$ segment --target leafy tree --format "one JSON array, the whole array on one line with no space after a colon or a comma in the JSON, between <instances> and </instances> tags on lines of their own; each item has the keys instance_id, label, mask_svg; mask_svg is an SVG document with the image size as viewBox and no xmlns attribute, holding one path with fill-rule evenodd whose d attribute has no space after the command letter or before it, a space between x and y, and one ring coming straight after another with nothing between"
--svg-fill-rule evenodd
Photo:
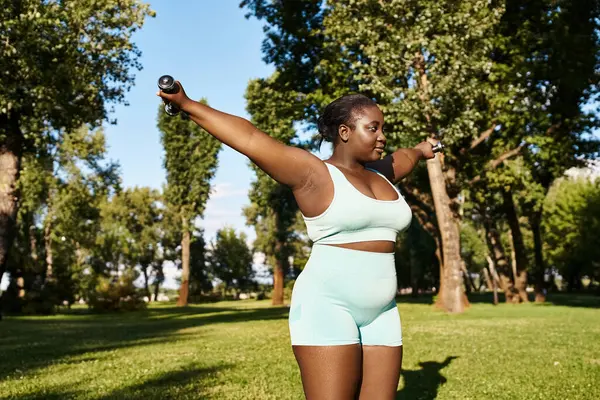
<instances>
[{"instance_id":1,"label":"leafy tree","mask_svg":"<svg viewBox=\"0 0 600 400\"><path fill-rule=\"evenodd\" d=\"M248 225L254 225L257 236L254 245L255 249L264 253L268 264L272 267L274 286L272 301L273 305L283 304L284 298L284 278L290 270L289 259L296 252L297 234L297 220L301 217L298 212L298 208L291 189L275 181L255 165L251 165L257 177L249 193L251 205L244 210ZM251 81L246 91L247 107L248 111L252 117L252 121L257 127L283 143L292 144L297 137L293 124L299 109L295 93L291 91L284 92L273 90L272 86L277 76L264 80L260 79Z\"/></svg>"},{"instance_id":2,"label":"leafy tree","mask_svg":"<svg viewBox=\"0 0 600 400\"><path fill-rule=\"evenodd\" d=\"M436 247L435 242L431 236L420 224L418 220L414 220L411 224L407 231L400 234L397 243L396 255L395 259L397 279L399 288L412 288L412 296L417 296L420 290L430 290L435 287L439 287L439 271L435 254Z\"/></svg>"},{"instance_id":3,"label":"leafy tree","mask_svg":"<svg viewBox=\"0 0 600 400\"><path fill-rule=\"evenodd\" d=\"M82 0L77 2L30 0L15 1L1 0L0 5L0 68L3 72L0 88L0 280L5 271L7 254L15 235L15 225L20 197L17 184L24 152L36 152L51 135L56 142L83 124L98 124L108 116L107 104L123 101L126 92L135 80L129 68L140 68L138 61L140 52L131 41L132 34L141 27L146 17L153 14L148 5L136 0L125 0L117 2L110 0Z\"/></svg>"},{"instance_id":4,"label":"leafy tree","mask_svg":"<svg viewBox=\"0 0 600 400\"><path fill-rule=\"evenodd\" d=\"M136 188L126 189L112 198L104 216L105 220L111 220L114 225L119 227L120 232L126 235L121 262L131 269L138 267L144 279L145 295L151 299L149 273L154 263L161 258L159 245L161 236L160 223L162 216L160 206L161 197L158 191L148 188Z\"/></svg>"},{"instance_id":5,"label":"leafy tree","mask_svg":"<svg viewBox=\"0 0 600 400\"><path fill-rule=\"evenodd\" d=\"M243 232L238 236L233 228L224 228L217 231L215 242L212 243L210 251L207 257L207 262L212 275L223 283L225 291L229 289L234 289L238 295L240 291L249 289L254 286L252 279L254 274L252 268L253 254L247 243L247 237Z\"/></svg>"},{"instance_id":6,"label":"leafy tree","mask_svg":"<svg viewBox=\"0 0 600 400\"><path fill-rule=\"evenodd\" d=\"M24 199L18 214L19 234L11 251L22 254L20 261L14 260L7 265L12 277L24 280L26 302L31 303L28 308L31 312L48 312L55 305L66 301L73 302L79 290L79 280L85 257L94 242L99 217L98 202L118 185L117 165L105 162L105 142L102 130L90 131L83 126L64 138L61 143L48 144L37 157L32 154L26 155L19 186ZM37 243L38 250L29 252Z\"/></svg>"},{"instance_id":7,"label":"leafy tree","mask_svg":"<svg viewBox=\"0 0 600 400\"><path fill-rule=\"evenodd\" d=\"M197 297L212 290L213 286L212 280L213 276L207 264L206 244L204 238L203 231L197 231L193 233L190 248L190 296Z\"/></svg>"},{"instance_id":8,"label":"leafy tree","mask_svg":"<svg viewBox=\"0 0 600 400\"><path fill-rule=\"evenodd\" d=\"M544 275L546 271L542 249L541 220L544 198L553 180L561 176L566 169L579 165L588 157L598 153L598 141L589 140L589 134L596 123L592 112L586 112L584 106L595 98L598 92L598 18L600 7L597 1L543 0L526 3L506 0L505 12L498 26L492 60L492 72L486 82L494 96L489 96L489 116L494 128L479 148L493 155L491 162L488 157L473 158L467 168L472 170L470 184L481 184L481 190L498 192L511 231L516 269L515 285L524 301L527 271L530 266L536 281L536 301L543 300ZM522 223L519 212L527 217L533 236L534 257L531 261L524 253L525 243L519 228Z\"/></svg>"},{"instance_id":9,"label":"leafy tree","mask_svg":"<svg viewBox=\"0 0 600 400\"><path fill-rule=\"evenodd\" d=\"M491 48L492 30L501 14L501 7L483 2L422 1L418 2L377 2L364 1L312 2L305 6L284 2L244 1L258 18L265 18L269 26L264 48L268 60L275 64L282 77L295 75L280 86L282 90L292 89L305 95L306 101L321 105L340 94L358 90L377 99L386 114L386 123L389 127L388 141L392 148L409 146L426 137L443 137L448 147L443 167L439 157L428 162L429 183L434 196L429 208L435 207L440 237L437 241L441 248L442 286L439 298L446 310L460 313L467 302L461 290L462 282L458 221L453 209L453 203L458 192L456 185L456 162L459 151L488 127L481 116L479 99L484 95L485 87L480 85L480 77L489 72L488 52ZM320 61L307 73L291 66L294 59L313 60L312 54L325 55ZM306 105L304 122L314 122L314 106ZM313 40L305 40L308 34L303 26L313 22L313 31L317 31ZM293 17L303 16L307 22L294 24L290 22ZM304 51L300 57L297 51Z\"/></svg>"},{"instance_id":10,"label":"leafy tree","mask_svg":"<svg viewBox=\"0 0 600 400\"><path fill-rule=\"evenodd\" d=\"M195 220L203 215L206 203L210 194L210 181L215 174L218 162L217 155L221 148L221 143L207 132L190 120L182 117L169 117L160 105L158 119L158 127L162 134L161 138L165 151L164 165L167 173L167 185L164 192L165 204L169 207L181 230L181 256L182 278L178 306L187 306L189 289L190 269L190 252L191 238ZM206 100L201 101L206 104Z\"/></svg>"},{"instance_id":11,"label":"leafy tree","mask_svg":"<svg viewBox=\"0 0 600 400\"><path fill-rule=\"evenodd\" d=\"M535 251L534 261L537 281L544 271L540 231L541 201L551 182L565 170L597 152L598 144L585 138L595 123L590 112L583 112L583 105L596 98L598 87L598 1L544 0L525 3L511 0L486 2L420 1L376 2L367 0L351 1L270 2L262 0L247 0L241 3L256 17L265 21L267 37L263 45L265 60L276 65L278 90L293 90L303 104L302 122L314 122L315 110L339 94L358 90L377 99L386 113L389 147L408 146L426 136L441 137L447 146L443 155L427 163L429 181L419 178L419 170L403 183L407 198L421 224L436 240L443 279L440 300L448 311L461 311L462 305L459 241L460 192L477 184L479 190L495 192L503 210L490 218L504 217L509 221L516 269L514 284L523 301L530 261L526 254L519 212L529 216ZM520 168L504 169L512 161L519 163Z\"/></svg>"},{"instance_id":12,"label":"leafy tree","mask_svg":"<svg viewBox=\"0 0 600 400\"><path fill-rule=\"evenodd\" d=\"M568 290L578 290L582 288L581 277L587 276L600 283L600 247L597 242L600 235L600 178L594 181L584 178L560 178L553 183L545 200L542 229L547 258L551 266L557 269L566 281Z\"/></svg>"}]
</instances>

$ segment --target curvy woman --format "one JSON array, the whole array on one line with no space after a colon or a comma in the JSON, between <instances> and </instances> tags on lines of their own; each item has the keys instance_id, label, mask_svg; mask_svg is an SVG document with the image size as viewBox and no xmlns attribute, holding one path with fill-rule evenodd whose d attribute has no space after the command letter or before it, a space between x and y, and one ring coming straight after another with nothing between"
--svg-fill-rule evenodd
<instances>
[{"instance_id":1,"label":"curvy woman","mask_svg":"<svg viewBox=\"0 0 600 400\"><path fill-rule=\"evenodd\" d=\"M384 115L375 102L366 96L355 94L344 96L327 105L318 121L319 133L324 139L333 143L333 155L324 161L307 151L280 143L242 118L225 113L189 99L181 86L177 94L169 94L159 91L159 96L179 107L196 123L222 142L248 157L276 181L291 188L306 224L309 237L314 243L309 260L294 285L289 320L292 347L300 369L305 397L310 400L325 399L394 399L400 375L402 359L402 334L399 314L395 301L397 289L394 254L397 233L407 228L411 220L411 211L394 184L411 172L420 160L433 158L432 143L423 142L410 149L400 149L382 159L386 140L384 133Z\"/></svg>"}]
</instances>

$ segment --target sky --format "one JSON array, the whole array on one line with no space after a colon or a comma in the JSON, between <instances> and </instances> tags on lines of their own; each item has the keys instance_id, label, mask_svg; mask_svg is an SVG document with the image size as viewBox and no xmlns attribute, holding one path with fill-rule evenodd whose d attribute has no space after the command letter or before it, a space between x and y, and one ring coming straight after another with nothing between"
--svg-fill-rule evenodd
<instances>
[{"instance_id":1,"label":"sky","mask_svg":"<svg viewBox=\"0 0 600 400\"><path fill-rule=\"evenodd\" d=\"M160 134L156 126L157 110L160 100L156 95L158 78L166 73L181 81L188 95L196 100L205 96L211 106L225 112L249 118L245 108L244 93L249 80L270 75L273 69L262 61L261 46L263 38L262 25L258 20L244 18L245 10L238 8L239 0L211 1L207 0L191 1L155 0L150 3L157 17L148 19L142 29L132 38L142 52L141 63L144 69L136 74L135 86L127 95L128 106L122 105L117 106L114 115L118 123L104 127L108 146L108 156L121 164L122 178L124 187L145 186L160 188L165 182L165 172L163 168L163 151L160 141ZM246 157L225 146L219 156L219 166L213 182L214 192L208 203L204 220L201 224L206 230L207 239L213 237L217 229L225 225L229 225L252 236L254 232L246 225L240 209L247 204L247 192L253 177Z\"/></svg>"},{"instance_id":2,"label":"sky","mask_svg":"<svg viewBox=\"0 0 600 400\"><path fill-rule=\"evenodd\" d=\"M150 3L157 17L148 19L141 30L132 39L142 52L141 63L144 69L136 73L135 85L127 96L128 106L120 105L115 108L116 125L107 125L105 129L109 158L120 162L124 187L145 186L160 188L165 182L165 172L163 166L163 152L159 131L156 126L157 110L160 100L156 95L158 78L167 73L181 82L187 93L193 99L206 98L212 107L228 113L247 118L244 95L248 82L252 79L270 76L274 68L262 62L261 46L264 36L261 21L245 18L245 10L239 8L239 0L197 1L154 0ZM207 242L213 239L217 230L226 226L232 227L237 231L246 233L250 241L255 240L254 228L246 226L242 211L243 207L249 204L247 194L254 175L245 156L224 145L219 155L219 166L212 182L213 192L207 204L204 218L198 223L204 229ZM180 273L172 266L165 266L166 287L178 287L175 279Z\"/></svg>"},{"instance_id":3,"label":"sky","mask_svg":"<svg viewBox=\"0 0 600 400\"><path fill-rule=\"evenodd\" d=\"M206 98L211 106L225 112L247 118L244 95L249 80L269 76L274 69L262 61L261 47L264 36L261 21L245 18L245 10L239 8L240 0L197 0L193 1L155 0L149 2L157 17L147 19L142 29L134 34L133 41L143 53L140 59L143 69L135 72L135 85L125 97L129 105L117 105L111 118L116 118L118 124L105 126L109 159L120 162L123 187L146 186L160 189L165 182L165 172L163 168L163 151L156 123L158 105L162 102L156 95L158 78L166 73L181 81L189 97L196 99ZM204 220L199 223L205 230L206 240L210 242L218 228L231 225L237 232L245 231L251 241L255 238L254 229L245 225L245 219L240 212L248 203L247 193L254 176L244 155L224 146L219 156L219 166L213 182L214 192L207 204ZM174 267L166 267L167 287L177 287L175 279L179 274ZM5 288L8 282L6 274L0 287Z\"/></svg>"},{"instance_id":4,"label":"sky","mask_svg":"<svg viewBox=\"0 0 600 400\"><path fill-rule=\"evenodd\" d=\"M120 162L123 187L146 186L159 189L165 182L165 172L163 168L163 150L160 140L160 134L156 126L157 110L160 100L156 95L158 78L165 74L171 75L182 83L188 95L195 99L206 98L211 106L225 112L247 118L244 95L249 80L269 76L274 68L262 61L261 45L264 38L261 21L245 18L245 10L239 8L240 0L155 0L149 2L157 17L147 19L142 29L134 34L133 41L143 53L139 60L143 67L142 71L135 71L135 85L126 96L127 105L116 105L111 118L117 120L117 125L105 125L109 159ZM204 219L199 221L205 232L205 238L209 243L219 228L229 226L240 232L245 232L251 242L256 237L253 228L246 226L241 211L248 203L247 193L254 178L246 157L225 146L219 155L219 166L213 182L213 193L207 204ZM175 279L180 273L170 266L165 269L167 287L177 287ZM3 290L8 283L6 274L0 286ZM323 159L324 153L317 153Z\"/></svg>"}]
</instances>

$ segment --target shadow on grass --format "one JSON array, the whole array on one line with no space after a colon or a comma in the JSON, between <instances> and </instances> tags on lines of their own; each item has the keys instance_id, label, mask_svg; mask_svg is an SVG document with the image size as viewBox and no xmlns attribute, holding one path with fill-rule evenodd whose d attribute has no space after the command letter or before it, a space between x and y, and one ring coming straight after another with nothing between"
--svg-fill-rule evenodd
<instances>
[{"instance_id":1,"label":"shadow on grass","mask_svg":"<svg viewBox=\"0 0 600 400\"><path fill-rule=\"evenodd\" d=\"M180 371L173 371L155 378L149 380L140 384L117 390L106 396L100 398L100 400L119 400L123 399L136 400L156 399L160 400L168 398L182 398L192 394L194 398L202 398L203 392L207 385L203 384L203 380L226 368L231 368L231 365L222 366L207 368L193 368Z\"/></svg>"},{"instance_id":2,"label":"shadow on grass","mask_svg":"<svg viewBox=\"0 0 600 400\"><path fill-rule=\"evenodd\" d=\"M182 370L169 372L149 379L141 383L116 390L107 395L98 398L98 400L119 400L126 399L130 400L163 399L171 399L185 397L202 398L203 391L207 386L204 381L222 370L231 368L233 365L221 365L216 367L200 368L190 366ZM11 398L17 400L54 400L74 398L82 395L81 390L72 390L68 387L63 390L54 390L24 395Z\"/></svg>"},{"instance_id":3,"label":"shadow on grass","mask_svg":"<svg viewBox=\"0 0 600 400\"><path fill-rule=\"evenodd\" d=\"M573 307L596 308L600 308L600 296L591 294L580 294L558 293L551 293L547 295L546 303L554 305Z\"/></svg>"},{"instance_id":4,"label":"shadow on grass","mask_svg":"<svg viewBox=\"0 0 600 400\"><path fill-rule=\"evenodd\" d=\"M194 328L216 324L252 321L256 322L288 318L288 307L254 308L191 306L186 308L166 307L137 312L114 314L100 314L80 316L65 316L61 315L48 318L8 318L0 322L0 382L18 370L28 373L52 364L75 363L80 359L71 360L67 358L87 355L87 353L107 352L118 349L147 345L158 342L162 343L185 340L185 334L178 332L187 328ZM89 354L86 359L99 357L99 354ZM202 332L193 332L196 336Z\"/></svg>"},{"instance_id":5,"label":"shadow on grass","mask_svg":"<svg viewBox=\"0 0 600 400\"><path fill-rule=\"evenodd\" d=\"M539 305L555 305L573 307L600 308L600 296L592 294L578 293L549 293L545 303L539 303ZM434 294L421 294L416 297L409 295L401 295L396 297L398 304L418 304L433 305L434 301ZM493 304L493 294L486 292L484 293L472 293L468 295L468 299L471 304ZM498 293L499 304L505 304L505 297L503 293ZM529 302L534 302L536 296L532 293L528 293Z\"/></svg>"},{"instance_id":6,"label":"shadow on grass","mask_svg":"<svg viewBox=\"0 0 600 400\"><path fill-rule=\"evenodd\" d=\"M447 379L441 374L441 370L448 366L452 361L459 357L453 356L449 356L442 362L429 361L419 363L420 369L416 370L402 370L402 376L404 380L404 387L396 393L396 400L431 400L436 399L438 390L440 386L447 382Z\"/></svg>"},{"instance_id":7,"label":"shadow on grass","mask_svg":"<svg viewBox=\"0 0 600 400\"><path fill-rule=\"evenodd\" d=\"M434 305L434 298L435 294L431 293L426 293L424 294L420 294L416 297L411 295L401 295L396 298L398 303L413 304L417 304ZM493 293L472 293L468 295L468 299L471 304L477 304L481 303L486 304L493 304ZM504 295L501 293L498 294L499 302L502 303L505 301Z\"/></svg>"}]
</instances>

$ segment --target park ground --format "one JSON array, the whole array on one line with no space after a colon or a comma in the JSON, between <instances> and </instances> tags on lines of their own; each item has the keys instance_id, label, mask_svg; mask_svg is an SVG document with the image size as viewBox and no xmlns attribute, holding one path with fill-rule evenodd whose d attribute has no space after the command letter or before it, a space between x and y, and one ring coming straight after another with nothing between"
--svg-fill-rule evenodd
<instances>
[{"instance_id":1,"label":"park ground","mask_svg":"<svg viewBox=\"0 0 600 400\"><path fill-rule=\"evenodd\" d=\"M82 308L49 317L7 317L0 324L0 399L302 399L300 376L290 348L287 324L288 307L271 307L268 301L223 302L178 308L171 304L151 305L146 311L112 314L93 314ZM447 315L431 306L431 298L399 298L404 336L404 370L398 390L397 399L600 399L600 297L553 295L546 304L490 305L486 296L472 298L472 306L462 315Z\"/></svg>"}]
</instances>

